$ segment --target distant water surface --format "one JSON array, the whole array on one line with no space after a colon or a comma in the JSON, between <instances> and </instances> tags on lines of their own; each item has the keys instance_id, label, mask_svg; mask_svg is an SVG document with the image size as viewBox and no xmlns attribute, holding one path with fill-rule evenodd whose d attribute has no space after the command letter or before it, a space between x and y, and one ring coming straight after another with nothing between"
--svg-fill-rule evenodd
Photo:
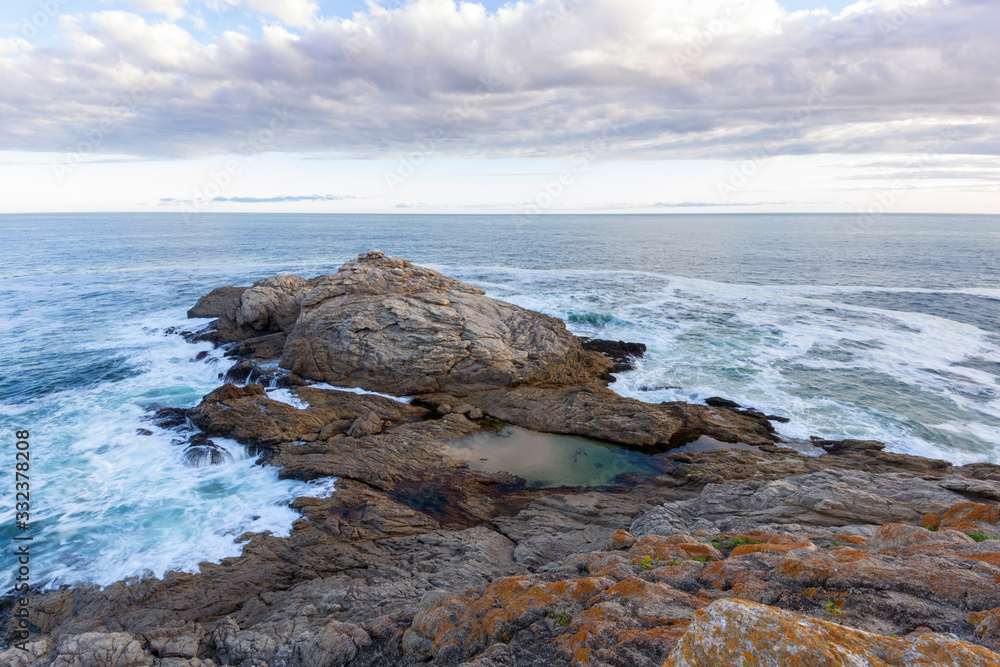
<instances>
[{"instance_id":1,"label":"distant water surface","mask_svg":"<svg viewBox=\"0 0 1000 667\"><path fill-rule=\"evenodd\" d=\"M636 371L622 374L614 389L645 401L699 400L716 394L793 420L778 427L787 436L861 437L884 440L891 449L963 462L1000 460L1000 216L887 216L862 225L851 215L791 215L547 216L528 223L502 216L201 215L185 221L180 215L0 215L0 336L5 362L0 368L0 422L5 460L12 460L14 428L32 431L32 530L44 541L32 573L53 585L85 580L103 584L148 570L157 574L240 553L234 538L246 531L287 532L296 515L286 504L297 495L329 492L330 487L278 480L274 470L256 466L236 442L220 441L233 455L233 462L203 469L186 467L170 432L153 428L153 436L138 436L148 406L190 407L215 386L230 362L214 351L206 363L192 360L210 345L190 345L163 330L184 323L185 312L200 295L221 284L243 284L285 270L308 277L332 271L361 252L376 248L443 271L486 289L490 295L563 318L577 334L647 343L648 353ZM15 532L10 502L0 512L0 539L7 543ZM0 570L0 588L10 588L10 568Z\"/></svg>"}]
</instances>

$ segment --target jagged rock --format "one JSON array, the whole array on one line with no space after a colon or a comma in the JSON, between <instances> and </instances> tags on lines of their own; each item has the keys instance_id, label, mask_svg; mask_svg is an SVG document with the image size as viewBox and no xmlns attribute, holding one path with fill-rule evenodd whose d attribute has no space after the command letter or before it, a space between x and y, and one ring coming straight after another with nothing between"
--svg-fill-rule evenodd
<instances>
[{"instance_id":1,"label":"jagged rock","mask_svg":"<svg viewBox=\"0 0 1000 667\"><path fill-rule=\"evenodd\" d=\"M367 435L372 435L380 433L382 429L382 422L378 415L371 411L368 411L355 419L345 434L355 438Z\"/></svg>"},{"instance_id":2,"label":"jagged rock","mask_svg":"<svg viewBox=\"0 0 1000 667\"><path fill-rule=\"evenodd\" d=\"M202 297L197 301L196 305L187 311L187 318L218 318L231 311L235 311L241 295L249 288L243 287L224 286L212 290L209 294Z\"/></svg>"},{"instance_id":3,"label":"jagged rock","mask_svg":"<svg viewBox=\"0 0 1000 667\"><path fill-rule=\"evenodd\" d=\"M295 390L300 398L306 401L310 407L303 410L268 398L263 386L255 384L239 387L232 384L227 384L207 395L190 413L192 421L210 436L229 437L260 450L270 450L280 444L299 440L307 434L320 434L324 428L335 422L346 420L354 421L363 415L373 414L379 422L397 422L421 417L427 413L425 409L379 396L305 387Z\"/></svg>"},{"instance_id":4,"label":"jagged rock","mask_svg":"<svg viewBox=\"0 0 1000 667\"><path fill-rule=\"evenodd\" d=\"M243 340L236 351L242 357L251 357L264 360L278 359L281 355L286 339L286 334L280 332Z\"/></svg>"},{"instance_id":5,"label":"jagged rock","mask_svg":"<svg viewBox=\"0 0 1000 667\"><path fill-rule=\"evenodd\" d=\"M311 290L311 284L303 278L285 273L255 281L253 287L246 289L236 297L225 302L225 310L219 314L216 325L215 338L220 342L232 342L258 338L266 335L284 332L292 326L299 314L301 296Z\"/></svg>"},{"instance_id":6,"label":"jagged rock","mask_svg":"<svg viewBox=\"0 0 1000 667\"><path fill-rule=\"evenodd\" d=\"M154 667L155 657L147 651L141 638L128 633L89 632L67 638L58 644L54 651L44 654L33 662L24 661L25 653L14 648L0 653L0 663L11 667L51 665L61 667ZM41 645L35 651L51 646L49 642L37 642Z\"/></svg>"},{"instance_id":7,"label":"jagged rock","mask_svg":"<svg viewBox=\"0 0 1000 667\"><path fill-rule=\"evenodd\" d=\"M302 298L302 310L286 342L280 364L306 378L400 395L447 391L461 393L520 384L560 383L569 384L604 374L612 364L599 354L586 351L560 320L488 297L480 289L375 250L343 265L336 274L320 278L313 289Z\"/></svg>"},{"instance_id":8,"label":"jagged rock","mask_svg":"<svg viewBox=\"0 0 1000 667\"><path fill-rule=\"evenodd\" d=\"M881 665L897 667L998 667L1000 657L984 648L938 633L913 633L901 638L884 637L747 601L728 599L717 601L695 614L687 632L662 667L714 667L718 665L752 664L762 667L839 667L845 665Z\"/></svg>"},{"instance_id":9,"label":"jagged rock","mask_svg":"<svg viewBox=\"0 0 1000 667\"><path fill-rule=\"evenodd\" d=\"M534 430L590 437L596 439L642 447L669 446L684 436L706 435L723 441L756 444L773 443L775 438L760 421L731 411L684 403L668 403L652 404L624 397L601 385L591 384L576 388L518 387L466 394L463 399L493 417ZM450 400L449 395L431 394L420 397L427 402L435 403Z\"/></svg>"},{"instance_id":10,"label":"jagged rock","mask_svg":"<svg viewBox=\"0 0 1000 667\"><path fill-rule=\"evenodd\" d=\"M622 341L615 341L599 339L581 338L584 349L601 353L615 363L608 372L617 373L636 369L635 360L643 358L646 351L646 345L641 343L629 343Z\"/></svg>"}]
</instances>

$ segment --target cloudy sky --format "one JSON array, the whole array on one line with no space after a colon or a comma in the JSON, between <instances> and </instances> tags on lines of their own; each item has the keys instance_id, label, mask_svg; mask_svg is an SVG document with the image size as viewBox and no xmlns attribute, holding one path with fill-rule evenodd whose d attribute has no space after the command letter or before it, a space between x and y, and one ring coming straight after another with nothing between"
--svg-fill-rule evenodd
<instances>
[{"instance_id":1,"label":"cloudy sky","mask_svg":"<svg viewBox=\"0 0 1000 667\"><path fill-rule=\"evenodd\" d=\"M0 4L0 177L3 212L71 211L478 212L490 213L859 211L1000 213L1000 11L996 0L541 0L466 2L430 0L9 0Z\"/></svg>"}]
</instances>

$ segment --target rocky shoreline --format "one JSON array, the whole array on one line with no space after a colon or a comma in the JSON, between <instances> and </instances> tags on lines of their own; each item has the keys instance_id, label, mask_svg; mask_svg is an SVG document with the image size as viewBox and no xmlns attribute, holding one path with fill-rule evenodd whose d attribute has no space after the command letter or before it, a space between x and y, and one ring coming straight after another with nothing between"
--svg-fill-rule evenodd
<instances>
[{"instance_id":1,"label":"rocky shoreline","mask_svg":"<svg viewBox=\"0 0 1000 667\"><path fill-rule=\"evenodd\" d=\"M826 454L811 457L785 446L771 424L782 418L720 401L652 404L621 397L607 386L645 346L617 341L580 341L557 319L488 298L478 288L375 251L344 265L337 273L308 280L286 274L260 280L249 288L222 286L199 300L188 316L216 320L188 336L224 344L240 359L222 385L191 410L156 412L150 426L187 429L185 447L196 464L221 461L211 437L233 437L288 479L338 478L329 498L298 498L292 505L303 514L286 538L246 533L241 556L203 565L199 572L31 594L34 626L24 650L11 646L0 653L3 665L312 667L331 665L672 665L758 664L765 665L1000 665L1000 540L1000 478L1000 465L960 465L885 451L879 442L814 440ZM447 444L493 428L501 422L539 431L593 438L648 452L659 474L626 477L615 487L540 489L508 474L478 473L445 452ZM704 436L752 447L700 452L675 452L676 445ZM298 406L269 398L268 387L288 387ZM6 607L5 641L16 642L18 627Z\"/></svg>"}]
</instances>

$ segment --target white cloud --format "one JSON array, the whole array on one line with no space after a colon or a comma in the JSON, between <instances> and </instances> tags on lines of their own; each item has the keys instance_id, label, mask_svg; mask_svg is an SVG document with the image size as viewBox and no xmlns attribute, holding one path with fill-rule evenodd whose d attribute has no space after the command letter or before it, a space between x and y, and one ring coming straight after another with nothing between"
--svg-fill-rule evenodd
<instances>
[{"instance_id":1,"label":"white cloud","mask_svg":"<svg viewBox=\"0 0 1000 667\"><path fill-rule=\"evenodd\" d=\"M837 16L824 12L785 13L775 0L579 0L536 0L507 5L491 15L478 5L447 0L416 0L391 11L375 6L348 19L317 19L314 1L243 0L241 7L271 14L298 31L266 24L257 38L229 31L204 44L176 24L113 11L65 19L61 48L16 52L0 48L0 85L8 98L6 149L63 151L107 119L113 100L128 96L146 72L156 71L156 87L108 132L96 150L149 155L194 155L233 151L252 134L266 128L275 109L288 109L294 120L273 138L266 150L333 152L361 157L401 155L411 151L416 141L441 134L434 153L464 156L570 156L615 118L620 127L607 158L738 157L763 149L772 154L905 152L926 149L948 130L951 153L1000 153L998 13L991 1L860 2Z\"/></svg>"}]
</instances>

